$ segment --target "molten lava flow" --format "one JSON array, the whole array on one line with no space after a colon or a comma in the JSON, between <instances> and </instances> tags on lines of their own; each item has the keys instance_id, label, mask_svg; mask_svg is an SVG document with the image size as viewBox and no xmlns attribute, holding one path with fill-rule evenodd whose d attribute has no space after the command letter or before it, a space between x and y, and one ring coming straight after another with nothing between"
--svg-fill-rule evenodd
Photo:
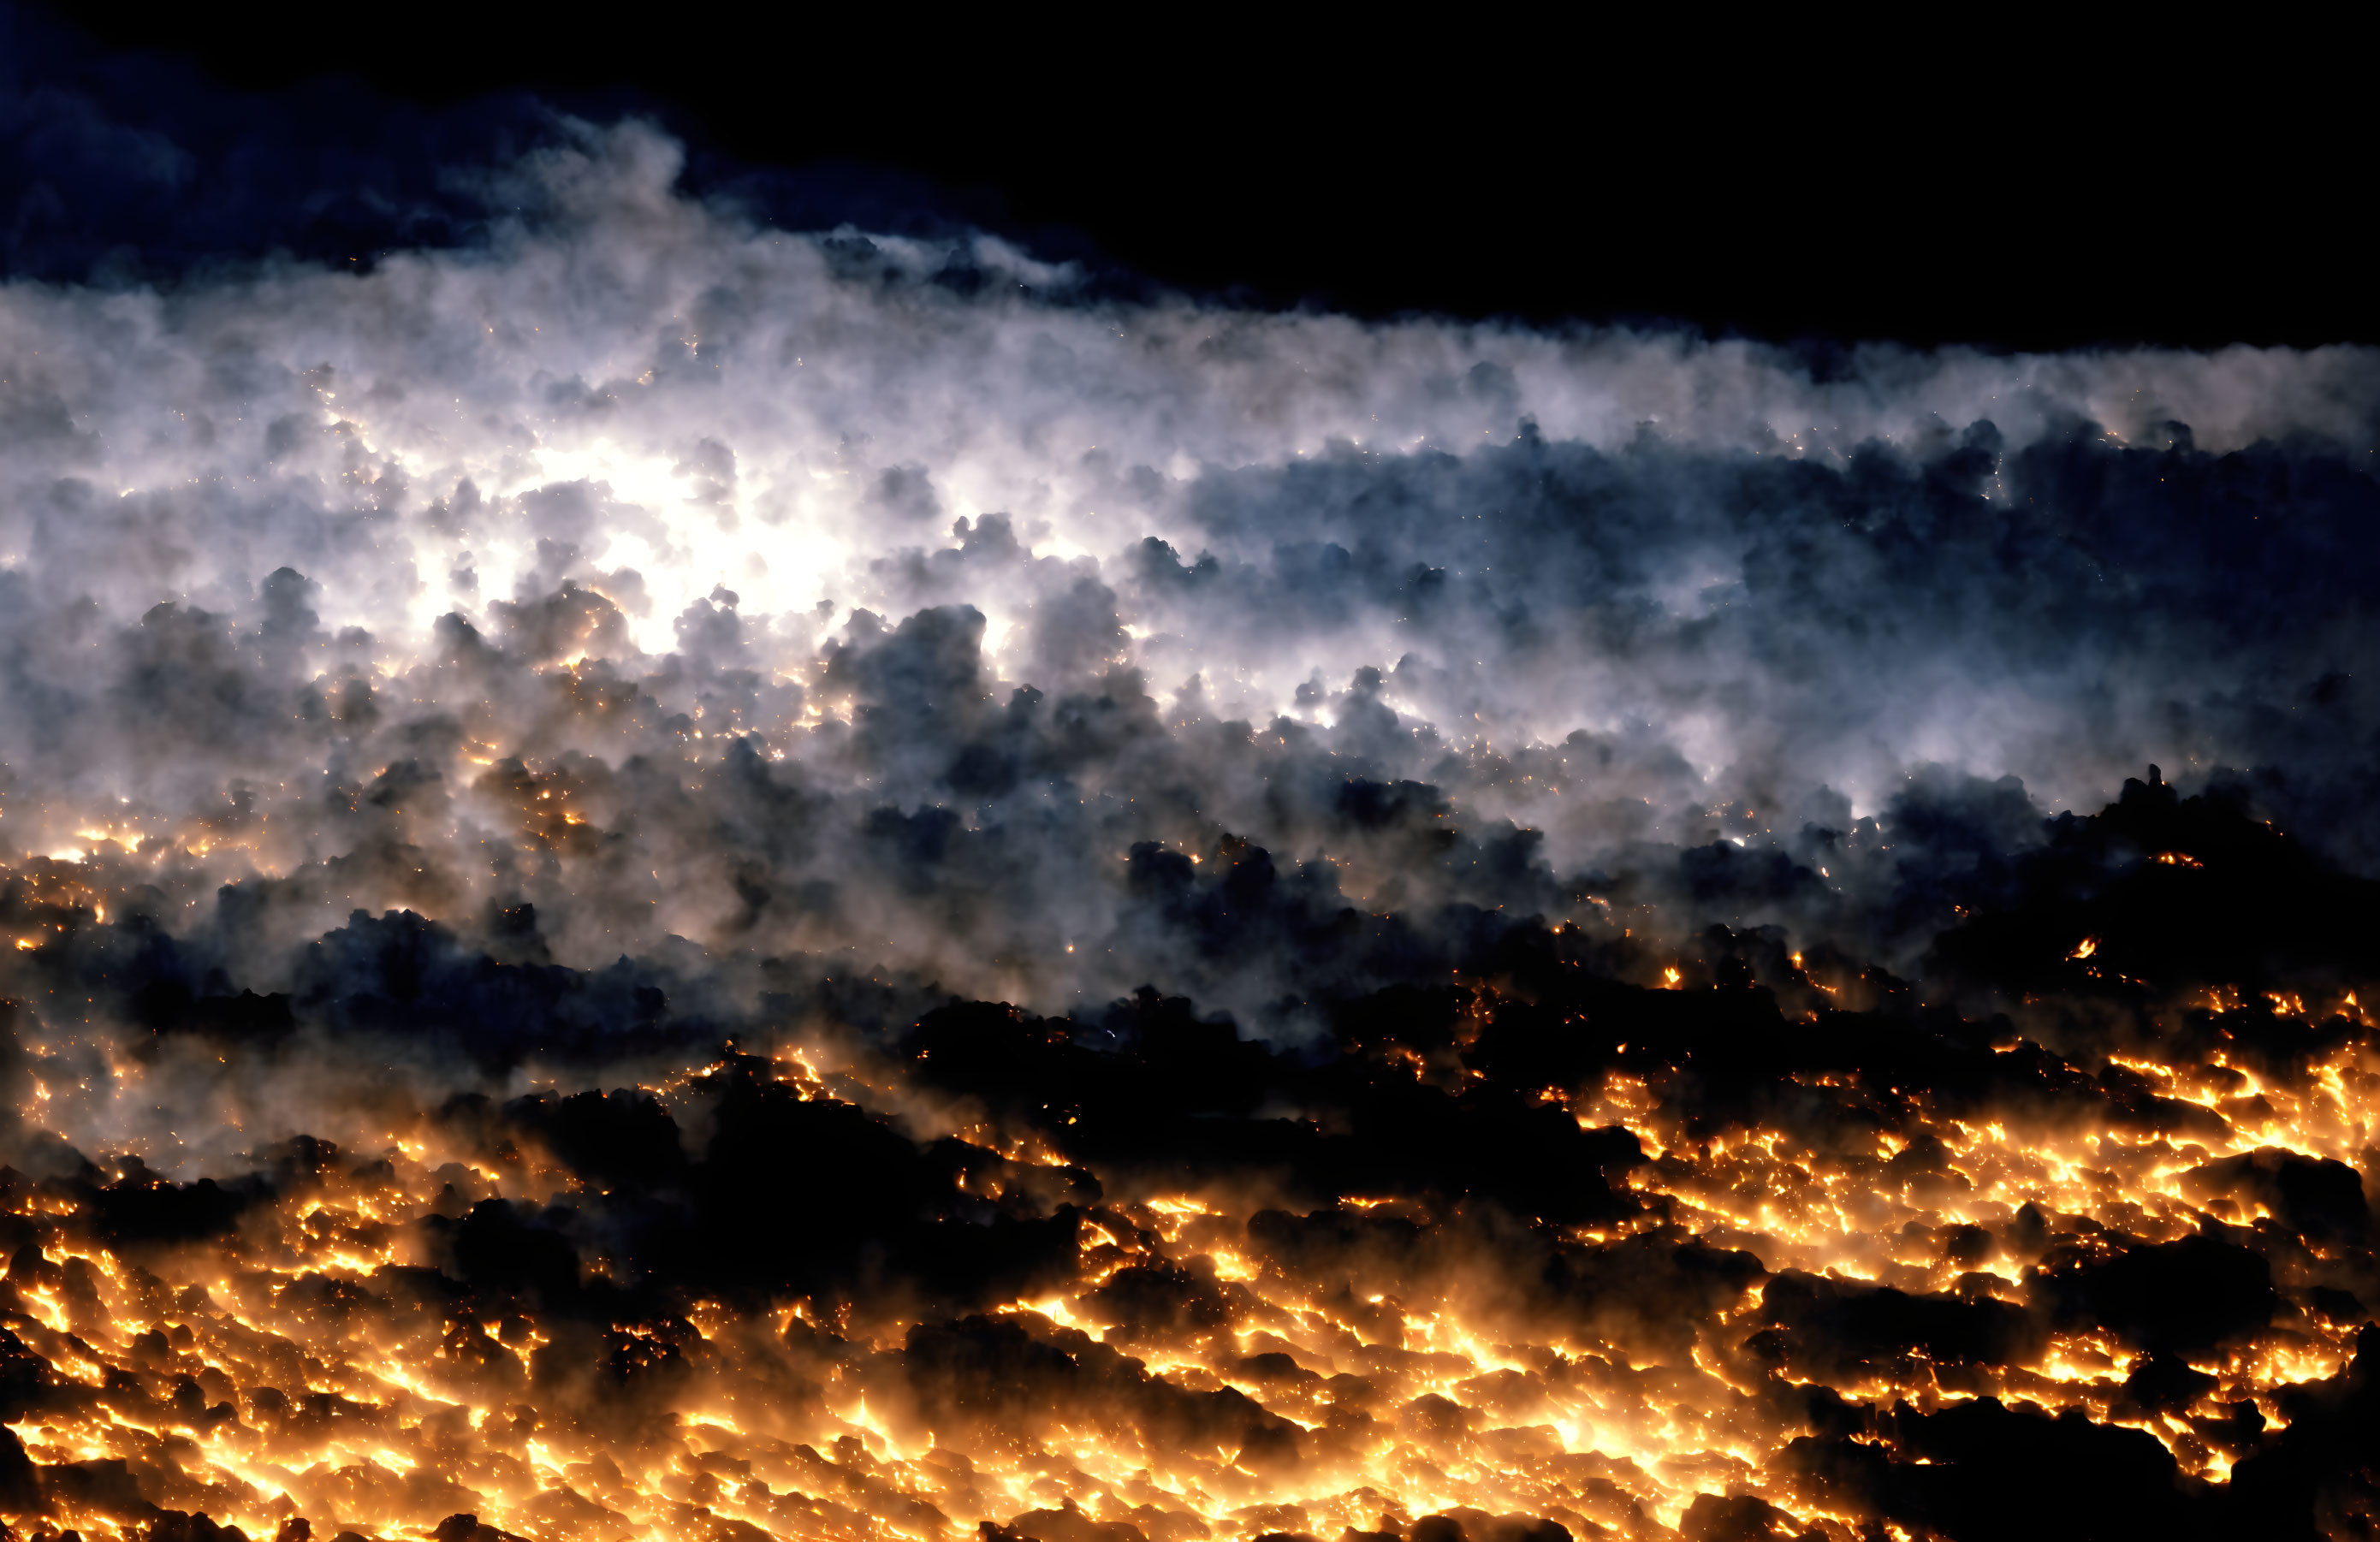
<instances>
[{"instance_id":1,"label":"molten lava flow","mask_svg":"<svg viewBox=\"0 0 2380 1542\"><path fill-rule=\"evenodd\" d=\"M1041 1542L1171 1542L1278 1534L1519 1536L1988 1535L1988 1453L2029 1442L2051 1475L2107 1463L2156 1478L2176 1506L2222 1499L2354 1414L2373 1372L2356 1332L2374 1281L2364 1189L2380 1073L2353 991L2318 1018L2304 991L2195 984L2141 1008L2119 1050L2058 1054L2009 1023L1898 1014L1873 976L1821 981L1779 948L1773 989L1741 959L1637 965L1644 987L1611 977L1638 943L1571 926L1490 970L1346 1014L1330 1057L1249 1045L1149 993L1102 1027L955 1002L882 1035L820 1017L698 1059L656 1043L633 1088L516 1073L512 1097L360 1084L284 1029L115 1039L54 1009L15 1062L26 1169L0 1174L8 1232L0 1374L13 1441L0 1451L0 1509L34 1535L493 1538L944 1537L984 1524ZM273 1139L214 1178L169 1182L132 1143L85 1154L40 1131L171 1099L170 1077L237 1058L268 1079L293 1067L348 1135ZM11 887L10 922L34 938L98 939L98 892L54 863ZM506 771L540 839L572 840L549 785ZM2085 943L2077 1011L2136 960Z\"/></svg>"}]
</instances>

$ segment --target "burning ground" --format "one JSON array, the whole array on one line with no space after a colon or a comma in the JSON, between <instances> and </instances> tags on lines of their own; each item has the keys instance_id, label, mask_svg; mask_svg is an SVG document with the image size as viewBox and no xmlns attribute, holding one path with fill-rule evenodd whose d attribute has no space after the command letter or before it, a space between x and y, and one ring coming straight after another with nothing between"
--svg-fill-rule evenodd
<instances>
[{"instance_id":1,"label":"burning ground","mask_svg":"<svg viewBox=\"0 0 2380 1542\"><path fill-rule=\"evenodd\" d=\"M400 1536L937 1537L986 1522L1042 1541L1305 1535L1665 1536L2355 1534L2373 1503L2370 1167L2374 1038L2347 978L2371 977L2372 885L2323 870L2236 805L2139 782L2102 814L2067 820L1933 949L1939 975L2005 994L2010 1012L1963 1016L1881 969L1791 952L1776 929L1708 929L1673 954L1609 925L1475 917L1441 936L1400 938L1411 979L1330 1002L1328 1038L1275 1047L1155 990L1062 1018L768 960L751 1021L680 1023L656 987L476 953L417 916L360 917L318 945L350 959L290 994L193 995L156 961L171 943L94 865L31 864L9 881L18 1164L6 1177L6 1504L23 1528ZM153 1099L160 1123L206 1085L256 1149L177 1183L128 1145L84 1153L46 1132L49 1111ZM1266 852L1226 840L1203 861L1143 846L1134 878L1179 908L1279 904ZM342 1138L275 1135L294 1107Z\"/></svg>"},{"instance_id":2,"label":"burning ground","mask_svg":"<svg viewBox=\"0 0 2380 1542\"><path fill-rule=\"evenodd\" d=\"M276 262L149 289L14 284L0 293L0 806L6 1279L0 1285L0 1509L21 1536L592 1541L993 1536L1047 1542L2373 1535L2380 1500L2373 1217L2375 949L2374 359L2366 353L1808 356L1653 332L1548 334L1123 300L998 243L792 235L676 191L674 149L648 128L572 126L488 180L486 239L342 273Z\"/></svg>"}]
</instances>

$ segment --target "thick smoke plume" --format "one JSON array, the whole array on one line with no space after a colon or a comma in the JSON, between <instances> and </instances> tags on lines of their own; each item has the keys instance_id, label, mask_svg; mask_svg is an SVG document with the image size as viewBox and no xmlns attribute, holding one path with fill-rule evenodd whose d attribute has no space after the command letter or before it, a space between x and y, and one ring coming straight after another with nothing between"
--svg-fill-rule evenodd
<instances>
[{"instance_id":1,"label":"thick smoke plume","mask_svg":"<svg viewBox=\"0 0 2380 1542\"><path fill-rule=\"evenodd\" d=\"M2367 350L1809 355L1670 332L1377 322L1115 297L1001 241L789 232L678 188L678 147L637 123L588 127L469 184L487 237L346 271L281 260L151 286L0 285L0 823L8 1273L0 1290L0 1511L30 1533L582 1538L953 1536L1109 1542L1296 1535L1427 1542L1634 1536L2370 1536L2379 1503L2371 1204L2380 808L2380 359Z\"/></svg>"}]
</instances>

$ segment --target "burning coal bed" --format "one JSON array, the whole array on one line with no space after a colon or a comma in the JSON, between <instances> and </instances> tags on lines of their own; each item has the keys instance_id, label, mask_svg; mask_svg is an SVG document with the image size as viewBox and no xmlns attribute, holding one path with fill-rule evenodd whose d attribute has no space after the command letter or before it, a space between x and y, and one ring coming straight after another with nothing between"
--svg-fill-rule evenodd
<instances>
[{"instance_id":1,"label":"burning coal bed","mask_svg":"<svg viewBox=\"0 0 2380 1542\"><path fill-rule=\"evenodd\" d=\"M487 1067L527 1091L425 1096L382 1013L452 1014L437 929L407 913L354 918L347 945L378 953L387 999L346 1002L343 1056L306 1026L321 1000L178 994L139 960L164 944L143 913L179 851L30 864L8 876L9 1095L21 1157L3 1174L0 1504L28 1536L493 1539L1022 1537L1082 1542L1290 1536L1438 1538L2354 1535L2370 1524L2380 1362L2367 1172L2375 1088L2371 1018L2339 971L2380 903L2233 807L2141 782L2100 816L2061 821L2004 910L1969 915L1931 953L1943 976L2003 989L2029 1026L1925 1007L1912 982L1720 928L1664 953L1625 924L1484 923L1443 978L1330 1002L1329 1038L1282 1050L1152 991L1062 1020L847 975L790 982L722 1049L653 1014L633 1042ZM51 1111L99 1100L171 1106L176 1084L225 1075L340 1112L345 1137L275 1139L214 1177L169 1183L128 1150L78 1150L43 1133ZM600 983L557 967L478 962L472 985L529 1014ZM1198 865L1253 904L1266 853L1225 841ZM1178 879L1188 858L1148 847L1131 860ZM83 1026L117 1017L151 1026L128 1038Z\"/></svg>"}]
</instances>

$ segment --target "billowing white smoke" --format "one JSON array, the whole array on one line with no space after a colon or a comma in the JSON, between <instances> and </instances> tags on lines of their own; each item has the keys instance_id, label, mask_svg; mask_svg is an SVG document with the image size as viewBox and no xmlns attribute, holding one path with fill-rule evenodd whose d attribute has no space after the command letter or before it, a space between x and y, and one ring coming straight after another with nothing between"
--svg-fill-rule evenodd
<instances>
[{"instance_id":1,"label":"billowing white smoke","mask_svg":"<svg viewBox=\"0 0 2380 1542\"><path fill-rule=\"evenodd\" d=\"M2372 650L2363 613L2258 546L2156 527L2232 496L2244 530L2325 467L2327 531L2362 517L2380 376L2369 351L1994 357L1868 347L1826 382L1784 351L1672 334L1399 322L1087 301L1075 276L988 238L953 247L765 229L675 195L676 146L632 123L523 163L488 199L538 210L484 249L393 256L367 275L296 268L156 295L13 285L0 291L1 845L89 857L237 986L286 990L299 947L361 910L414 909L512 954L589 967L681 948L880 963L1050 1009L1157 981L1253 1014L1298 988L1278 936L1241 955L1135 908L1131 847L1156 841L1206 864L1249 838L1311 890L1305 910L1428 913L1444 903L1593 914L1573 875L1658 871L1717 837L1823 866L1803 829L1846 832L1924 778L2020 776L2041 811L2094 805L2152 758L2180 778L2296 757L2313 785L2370 730L2353 699L2319 734L2287 714ZM1768 916L1739 883L1719 913L1742 922ZM2161 465L2205 495L2161 504Z\"/></svg>"}]
</instances>

